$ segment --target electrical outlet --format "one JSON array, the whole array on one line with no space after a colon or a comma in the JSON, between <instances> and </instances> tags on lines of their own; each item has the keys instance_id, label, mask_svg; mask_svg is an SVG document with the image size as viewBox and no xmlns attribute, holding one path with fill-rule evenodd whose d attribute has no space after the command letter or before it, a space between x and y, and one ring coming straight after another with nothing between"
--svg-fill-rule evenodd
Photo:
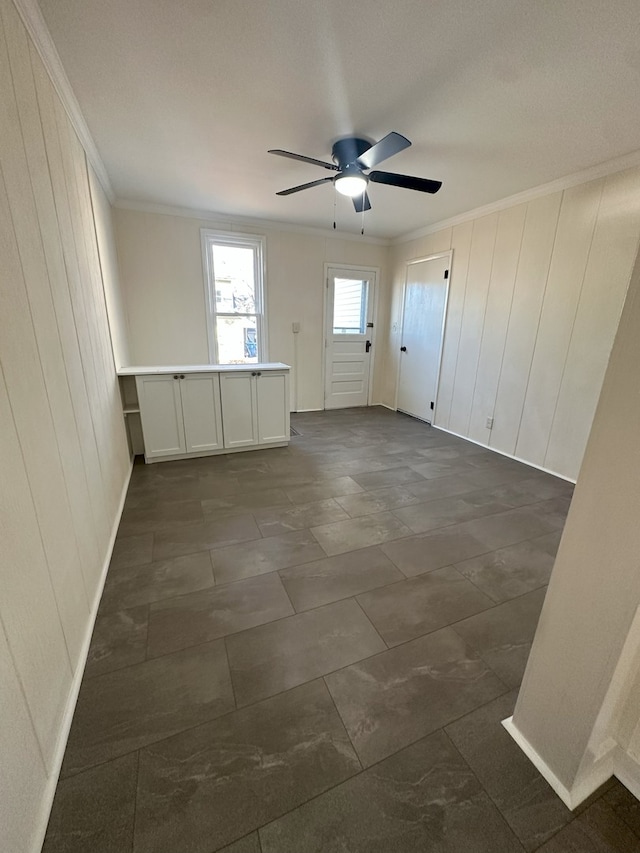
<instances>
[{"instance_id":1,"label":"electrical outlet","mask_svg":"<svg viewBox=\"0 0 640 853\"><path fill-rule=\"evenodd\" d=\"M494 418L492 417L487 417L486 420L486 427L487 429L491 429L493 428Z\"/></svg>"}]
</instances>

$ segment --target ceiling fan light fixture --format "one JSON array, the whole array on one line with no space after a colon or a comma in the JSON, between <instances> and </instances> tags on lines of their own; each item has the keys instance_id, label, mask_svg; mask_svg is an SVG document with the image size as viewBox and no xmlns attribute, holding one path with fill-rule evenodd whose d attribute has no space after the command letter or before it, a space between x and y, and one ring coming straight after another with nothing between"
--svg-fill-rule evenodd
<instances>
[{"instance_id":1,"label":"ceiling fan light fixture","mask_svg":"<svg viewBox=\"0 0 640 853\"><path fill-rule=\"evenodd\" d=\"M334 182L337 191L346 196L353 198L361 195L366 191L368 183L367 177L361 174L356 175L340 175L335 178Z\"/></svg>"}]
</instances>

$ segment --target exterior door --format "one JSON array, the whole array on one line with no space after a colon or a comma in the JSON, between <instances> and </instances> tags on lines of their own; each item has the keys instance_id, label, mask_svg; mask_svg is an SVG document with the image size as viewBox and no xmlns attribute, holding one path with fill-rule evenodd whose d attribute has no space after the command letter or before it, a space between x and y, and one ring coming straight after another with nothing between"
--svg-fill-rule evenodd
<instances>
[{"instance_id":1,"label":"exterior door","mask_svg":"<svg viewBox=\"0 0 640 853\"><path fill-rule=\"evenodd\" d=\"M414 261L407 264L400 352L400 370L398 388L397 409L431 423L433 419L437 392L448 290L448 273L450 265L450 254Z\"/></svg>"},{"instance_id":2,"label":"exterior door","mask_svg":"<svg viewBox=\"0 0 640 853\"><path fill-rule=\"evenodd\" d=\"M350 269L329 268L327 280L327 304L325 354L325 408L330 409L368 405L371 361L371 348L373 344L373 315L375 272Z\"/></svg>"}]
</instances>

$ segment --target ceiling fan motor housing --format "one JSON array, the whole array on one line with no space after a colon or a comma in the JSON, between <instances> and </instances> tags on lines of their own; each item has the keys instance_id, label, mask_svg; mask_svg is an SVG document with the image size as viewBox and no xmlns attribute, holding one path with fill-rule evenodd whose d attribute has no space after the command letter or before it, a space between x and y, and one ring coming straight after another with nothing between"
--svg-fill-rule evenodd
<instances>
[{"instance_id":1,"label":"ceiling fan motor housing","mask_svg":"<svg viewBox=\"0 0 640 853\"><path fill-rule=\"evenodd\" d=\"M371 141L356 137L349 137L339 140L334 143L332 147L332 158L342 171L347 171L348 167L352 166L351 172L361 171L361 167L355 165L355 160L372 146Z\"/></svg>"}]
</instances>

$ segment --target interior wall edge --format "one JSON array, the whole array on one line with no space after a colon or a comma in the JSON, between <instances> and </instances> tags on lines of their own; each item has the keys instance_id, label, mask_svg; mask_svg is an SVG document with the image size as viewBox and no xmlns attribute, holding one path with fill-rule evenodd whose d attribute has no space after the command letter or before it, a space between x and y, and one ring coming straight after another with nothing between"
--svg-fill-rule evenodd
<instances>
[{"instance_id":1,"label":"interior wall edge","mask_svg":"<svg viewBox=\"0 0 640 853\"><path fill-rule=\"evenodd\" d=\"M132 456L128 474L125 478L117 510L115 514L107 550L96 589L80 655L73 678L59 732L54 754L54 770L49 774L41 806L41 814L35 837L37 842L33 849L33 853L40 853L43 846L51 810L62 766L65 751L83 677L97 614L116 538L133 469L133 458Z\"/></svg>"},{"instance_id":2,"label":"interior wall edge","mask_svg":"<svg viewBox=\"0 0 640 853\"><path fill-rule=\"evenodd\" d=\"M84 117L79 104L44 19L37 0L12 0L15 7L43 63L59 97L104 190L111 203L115 202L115 194L107 171Z\"/></svg>"}]
</instances>

